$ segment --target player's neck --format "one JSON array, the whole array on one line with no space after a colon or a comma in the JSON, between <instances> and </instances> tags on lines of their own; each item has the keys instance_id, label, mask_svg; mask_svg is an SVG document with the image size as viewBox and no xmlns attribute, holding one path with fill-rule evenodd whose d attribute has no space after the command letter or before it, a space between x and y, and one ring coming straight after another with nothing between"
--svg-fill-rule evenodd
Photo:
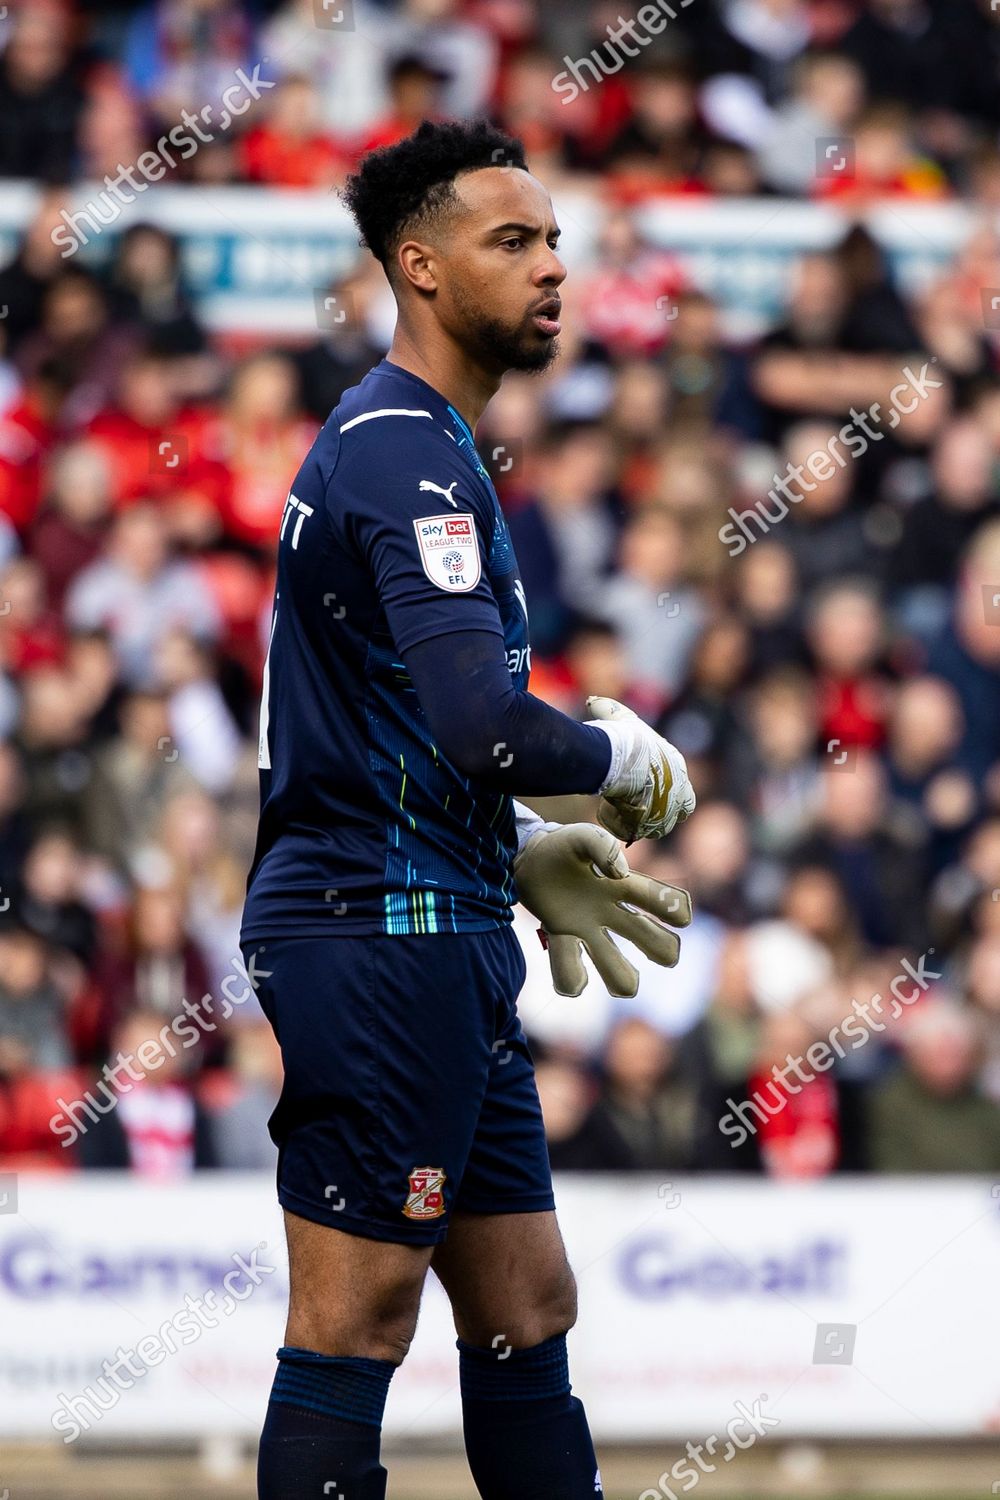
<instances>
[{"instance_id":1,"label":"player's neck","mask_svg":"<svg viewBox=\"0 0 1000 1500\"><path fill-rule=\"evenodd\" d=\"M397 326L391 347L386 357L392 363L423 380L440 393L455 409L473 432L486 406L499 387L503 375L487 371L454 346L426 351L419 349L406 331Z\"/></svg>"}]
</instances>

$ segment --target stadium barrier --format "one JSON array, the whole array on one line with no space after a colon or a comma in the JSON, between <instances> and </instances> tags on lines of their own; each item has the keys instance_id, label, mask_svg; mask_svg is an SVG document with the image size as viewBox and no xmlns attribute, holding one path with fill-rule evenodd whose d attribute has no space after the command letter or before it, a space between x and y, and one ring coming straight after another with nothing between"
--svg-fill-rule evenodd
<instances>
[{"instance_id":1,"label":"stadium barrier","mask_svg":"<svg viewBox=\"0 0 1000 1500\"><path fill-rule=\"evenodd\" d=\"M208 326L222 333L312 337L330 321L317 312L317 301L332 279L348 272L358 254L356 230L334 194L244 187L153 186L109 228L90 235L71 263L101 265L111 256L116 235L134 223L152 221L180 237L186 281ZM859 217L887 249L905 292L916 291L952 258L980 221L971 209L957 203L918 203L897 199L864 212L792 199L710 200L687 196L659 200L638 210L636 219L654 245L675 253L690 282L720 301L731 336L751 335L776 317L787 299L790 263L804 251L833 245ZM555 208L564 234L560 249L571 271L588 263L603 216L597 197L572 189L555 194ZM0 262L10 258L39 198L38 189L29 183L7 182L0 203ZM101 183L74 186L66 210L77 214L100 192Z\"/></svg>"},{"instance_id":2,"label":"stadium barrier","mask_svg":"<svg viewBox=\"0 0 1000 1500\"><path fill-rule=\"evenodd\" d=\"M724 1432L739 1411L762 1413L773 1436L950 1438L985 1436L1000 1426L994 1365L1000 1334L996 1271L1000 1242L1000 1185L979 1178L843 1179L787 1185L732 1178L571 1177L557 1182L560 1219L580 1288L581 1318L571 1338L574 1380L600 1441L657 1441ZM23 1173L0 1182L0 1438L76 1439L250 1437L260 1426L282 1332L288 1270L270 1176L206 1173L179 1185L155 1185L111 1173L71 1177ZM385 1429L388 1438L458 1438L460 1420L454 1335L444 1291L429 1277L414 1348L391 1387ZM503 1351L507 1332L498 1327L493 1344Z\"/></svg>"}]
</instances>

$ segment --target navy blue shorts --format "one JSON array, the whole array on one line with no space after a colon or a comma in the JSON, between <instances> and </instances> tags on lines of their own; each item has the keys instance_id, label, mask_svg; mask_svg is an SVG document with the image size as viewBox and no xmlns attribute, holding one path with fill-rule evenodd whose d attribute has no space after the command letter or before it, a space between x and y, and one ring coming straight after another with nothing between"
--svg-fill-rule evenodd
<instances>
[{"instance_id":1,"label":"navy blue shorts","mask_svg":"<svg viewBox=\"0 0 1000 1500\"><path fill-rule=\"evenodd\" d=\"M417 1245L443 1241L454 1209L485 1214L545 1211L554 1208L550 1169L531 1056L515 1009L526 968L518 940L510 925L488 932L281 938L243 944L245 962L255 953L256 994L281 1046L286 1079L268 1127L279 1150L278 1195L283 1207L303 1218L370 1238Z\"/></svg>"}]
</instances>

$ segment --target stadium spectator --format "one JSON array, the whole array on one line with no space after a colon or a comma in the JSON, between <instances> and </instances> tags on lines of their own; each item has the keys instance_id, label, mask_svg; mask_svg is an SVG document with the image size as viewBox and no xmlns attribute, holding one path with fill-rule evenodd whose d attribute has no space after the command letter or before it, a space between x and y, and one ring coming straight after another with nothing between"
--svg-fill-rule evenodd
<instances>
[{"instance_id":1,"label":"stadium spectator","mask_svg":"<svg viewBox=\"0 0 1000 1500\"><path fill-rule=\"evenodd\" d=\"M880 198L937 199L948 195L948 184L941 167L915 150L910 139L911 118L905 109L888 104L876 104L867 109L856 122L852 139L852 157L839 174L834 170L821 174L816 183L817 196L843 198L858 202ZM834 166L846 159L837 157Z\"/></svg>"},{"instance_id":2,"label":"stadium spectator","mask_svg":"<svg viewBox=\"0 0 1000 1500\"><path fill-rule=\"evenodd\" d=\"M163 514L148 501L139 501L117 517L110 534L107 553L77 575L67 596L66 614L74 629L108 628L126 683L135 687L152 685L156 678L154 658L156 646L173 625L182 626L203 640L213 641L219 630L218 614L212 596L198 571L189 561L171 559Z\"/></svg>"},{"instance_id":3,"label":"stadium spectator","mask_svg":"<svg viewBox=\"0 0 1000 1500\"><path fill-rule=\"evenodd\" d=\"M167 1181L185 1177L196 1169L218 1166L209 1113L197 1097L185 1073L187 1061L179 1042L168 1036L166 1044L159 1041L164 1024L162 1013L137 1008L116 1028L108 1057L124 1057L130 1066L114 1075L119 1085L99 1100L98 1118L83 1131L76 1147L80 1164L86 1169L126 1169L153 1181Z\"/></svg>"},{"instance_id":4,"label":"stadium spectator","mask_svg":"<svg viewBox=\"0 0 1000 1500\"><path fill-rule=\"evenodd\" d=\"M225 535L247 547L271 548L291 481L315 434L316 426L301 410L297 373L291 360L277 353L263 353L246 360L233 376L227 401L215 420L209 423L204 434L204 451L215 472L205 487L212 492Z\"/></svg>"},{"instance_id":5,"label":"stadium spectator","mask_svg":"<svg viewBox=\"0 0 1000 1500\"><path fill-rule=\"evenodd\" d=\"M645 716L656 718L678 691L687 674L690 659L704 621L700 596L686 584L684 534L678 520L664 509L648 507L628 519L621 538L617 569L613 577L593 588L584 602L610 622L623 642L633 696L645 706Z\"/></svg>"},{"instance_id":6,"label":"stadium spectator","mask_svg":"<svg viewBox=\"0 0 1000 1500\"><path fill-rule=\"evenodd\" d=\"M604 163L609 191L615 203L631 205L671 193L701 194L704 190L700 177L704 151L712 135L699 120L696 76L684 62L655 57L642 63L635 75L631 93L631 115L607 147Z\"/></svg>"},{"instance_id":7,"label":"stadium spectator","mask_svg":"<svg viewBox=\"0 0 1000 1500\"><path fill-rule=\"evenodd\" d=\"M871 1098L870 1145L875 1169L887 1172L995 1172L1000 1164L1000 1106L980 1092L975 1081L981 1062L981 1039L977 1016L944 997L927 1001L911 1017L903 1035L903 1063L898 1072L874 1090Z\"/></svg>"},{"instance_id":8,"label":"stadium spectator","mask_svg":"<svg viewBox=\"0 0 1000 1500\"><path fill-rule=\"evenodd\" d=\"M151 843L165 804L173 797L196 786L192 773L177 755L171 755L167 702L163 693L139 691L125 694L119 711L119 733L99 751L100 766L113 795L114 820L107 834L106 852L117 869L134 868L139 853Z\"/></svg>"},{"instance_id":9,"label":"stadium spectator","mask_svg":"<svg viewBox=\"0 0 1000 1500\"><path fill-rule=\"evenodd\" d=\"M224 88L232 82L237 67L253 67L253 28L247 9L235 0L150 0L135 11L128 29L123 59L126 80L163 124L169 127L179 120L184 107L199 115L205 106L216 107Z\"/></svg>"},{"instance_id":10,"label":"stadium spectator","mask_svg":"<svg viewBox=\"0 0 1000 1500\"><path fill-rule=\"evenodd\" d=\"M73 52L69 9L51 0L41 0L36 5L17 7L0 63L0 177L38 178L44 183L62 183L69 179L75 164L76 140L83 100L78 68Z\"/></svg>"},{"instance_id":11,"label":"stadium spectator","mask_svg":"<svg viewBox=\"0 0 1000 1500\"><path fill-rule=\"evenodd\" d=\"M587 1122L595 1158L589 1165L599 1170L636 1171L682 1170L692 1165L695 1133L695 1088L679 1069L676 1047L663 1035L637 1016L620 1020L610 1034L605 1055L605 1080Z\"/></svg>"},{"instance_id":12,"label":"stadium spectator","mask_svg":"<svg viewBox=\"0 0 1000 1500\"><path fill-rule=\"evenodd\" d=\"M771 1176L783 1178L810 1178L827 1175L837 1167L841 1152L840 1108L837 1087L831 1072L813 1071L805 1062L803 1070L792 1075L806 1081L794 1082L781 1068L788 1057L804 1059L810 1045L820 1039L804 1015L792 1009L771 1012L762 1022L760 1041L746 1085L746 1098L757 1103L759 1111L757 1136L763 1168Z\"/></svg>"},{"instance_id":13,"label":"stadium spectator","mask_svg":"<svg viewBox=\"0 0 1000 1500\"><path fill-rule=\"evenodd\" d=\"M103 288L93 274L79 266L66 266L52 279L43 292L38 329L19 344L16 361L25 383L56 371L69 390L59 411L61 425L82 427L109 401L116 386L122 362L135 346L134 331L114 324Z\"/></svg>"},{"instance_id":14,"label":"stadium spectator","mask_svg":"<svg viewBox=\"0 0 1000 1500\"><path fill-rule=\"evenodd\" d=\"M427 57L415 51L408 51L395 58L389 67L387 76L389 96L388 109L355 144L353 156L356 160L369 151L395 144L418 128L422 120L440 118L442 113L438 100L441 86L449 75Z\"/></svg>"},{"instance_id":15,"label":"stadium spectator","mask_svg":"<svg viewBox=\"0 0 1000 1500\"><path fill-rule=\"evenodd\" d=\"M68 368L55 359L45 361L25 380L17 399L0 418L0 508L6 524L0 542L5 554L13 545L12 529L22 534L28 530L38 513L44 494L46 460L58 434L63 406L73 381Z\"/></svg>"},{"instance_id":16,"label":"stadium spectator","mask_svg":"<svg viewBox=\"0 0 1000 1500\"><path fill-rule=\"evenodd\" d=\"M25 926L11 924L0 930L0 1071L19 1073L27 1069L47 1071L65 1068L71 1059L65 1016L65 1000L52 977L51 962L44 940Z\"/></svg>"},{"instance_id":17,"label":"stadium spectator","mask_svg":"<svg viewBox=\"0 0 1000 1500\"><path fill-rule=\"evenodd\" d=\"M12 904L17 922L58 954L71 954L85 967L93 961L97 943L97 926L94 914L83 900L81 851L71 838L56 828L40 834L27 852L24 862L22 884Z\"/></svg>"},{"instance_id":18,"label":"stadium spectator","mask_svg":"<svg viewBox=\"0 0 1000 1500\"><path fill-rule=\"evenodd\" d=\"M319 99L309 78L288 75L278 85L268 102L266 119L250 128L239 143L243 173L248 181L277 187L330 189L343 184L350 166L349 154L339 149L321 127Z\"/></svg>"},{"instance_id":19,"label":"stadium spectator","mask_svg":"<svg viewBox=\"0 0 1000 1500\"><path fill-rule=\"evenodd\" d=\"M77 575L98 559L105 544L113 501L111 462L106 449L96 442L82 439L67 443L53 453L48 469L48 494L28 533L27 549L43 574L48 605L62 614L68 589Z\"/></svg>"},{"instance_id":20,"label":"stadium spectator","mask_svg":"<svg viewBox=\"0 0 1000 1500\"><path fill-rule=\"evenodd\" d=\"M346 275L331 282L324 294L326 315L321 321L321 337L314 342L290 352L299 376L303 404L310 417L322 423L339 401L344 391L360 380L385 353L373 334L370 317L374 294L373 278L369 267L359 264Z\"/></svg>"},{"instance_id":21,"label":"stadium spectator","mask_svg":"<svg viewBox=\"0 0 1000 1500\"><path fill-rule=\"evenodd\" d=\"M882 763L871 750L829 742L820 781L820 799L814 831L804 836L793 853L798 862L824 865L834 871L848 894L852 909L867 942L878 949L899 941L919 948L923 935L921 896L926 880L923 831L896 817L885 795L886 777Z\"/></svg>"},{"instance_id":22,"label":"stadium spectator","mask_svg":"<svg viewBox=\"0 0 1000 1500\"><path fill-rule=\"evenodd\" d=\"M604 1145L589 1128L589 1118L595 1090L591 1080L579 1065L567 1059L556 1056L551 1059L539 1058L536 1072L538 1093L545 1126L551 1163L554 1171L591 1170Z\"/></svg>"},{"instance_id":23,"label":"stadium spectator","mask_svg":"<svg viewBox=\"0 0 1000 1500\"><path fill-rule=\"evenodd\" d=\"M965 727L960 703L951 684L938 677L912 677L900 684L895 696L889 721L886 761L890 777L890 793L899 806L909 806L914 824L923 823L931 836L927 854L934 874L960 854L960 844L980 810L980 794L968 774L955 760Z\"/></svg>"},{"instance_id":24,"label":"stadium spectator","mask_svg":"<svg viewBox=\"0 0 1000 1500\"><path fill-rule=\"evenodd\" d=\"M977 530L962 559L951 615L931 643L927 658L930 670L949 679L960 696L966 722L966 731L959 750L960 763L975 776L984 777L1000 756L1000 675L1000 632L997 627L996 579L1000 577L1000 521L993 519Z\"/></svg>"},{"instance_id":25,"label":"stadium spectator","mask_svg":"<svg viewBox=\"0 0 1000 1500\"><path fill-rule=\"evenodd\" d=\"M125 947L118 953L107 948L101 955L95 972L97 1005L90 1019L91 1049L98 1056L109 1046L112 1035L136 1008L148 1016L158 1016L158 1027L147 1034L156 1035L159 1027L181 1015L184 999L196 1005L209 990L208 973L199 949L184 930L184 903L175 888L139 887L132 908ZM209 1051L219 1052L214 1042Z\"/></svg>"},{"instance_id":26,"label":"stadium spectator","mask_svg":"<svg viewBox=\"0 0 1000 1500\"><path fill-rule=\"evenodd\" d=\"M197 780L206 790L217 796L229 791L243 747L240 734L220 688L213 659L208 651L183 629L174 629L162 635L156 646L155 665L158 687L167 694L167 711L171 743Z\"/></svg>"},{"instance_id":27,"label":"stadium spectator","mask_svg":"<svg viewBox=\"0 0 1000 1500\"><path fill-rule=\"evenodd\" d=\"M618 212L605 223L599 249L600 269L584 283L581 292L585 333L607 349L612 358L655 355L666 345L683 279L675 259L643 243L629 214Z\"/></svg>"},{"instance_id":28,"label":"stadium spectator","mask_svg":"<svg viewBox=\"0 0 1000 1500\"><path fill-rule=\"evenodd\" d=\"M811 193L817 177L817 142L836 142L838 138L849 138L865 94L864 81L858 66L840 53L813 51L803 57L794 69L792 89L775 110L761 141L760 157L764 179L776 190L794 195Z\"/></svg>"},{"instance_id":29,"label":"stadium spectator","mask_svg":"<svg viewBox=\"0 0 1000 1500\"><path fill-rule=\"evenodd\" d=\"M199 382L189 373L197 360L214 377L218 364L214 358L198 359L208 353L208 338L185 286L179 242L156 224L131 224L118 238L108 286L117 319L140 326L151 352L170 359L169 380L175 388L180 378L180 361L184 360L184 378L180 380L182 395L205 395L211 389L206 376Z\"/></svg>"},{"instance_id":30,"label":"stadium spectator","mask_svg":"<svg viewBox=\"0 0 1000 1500\"><path fill-rule=\"evenodd\" d=\"M7 352L13 355L26 334L35 330L41 315L44 292L64 264L57 242L53 238L53 232L63 222L60 216L65 197L64 188L44 186L36 207L30 218L14 255L0 270L0 307L7 308L3 318Z\"/></svg>"},{"instance_id":31,"label":"stadium spectator","mask_svg":"<svg viewBox=\"0 0 1000 1500\"><path fill-rule=\"evenodd\" d=\"M246 850L234 848L234 834L221 815L218 802L196 787L174 792L163 800L161 818L157 827L149 830L149 839L168 859L171 881L183 900L186 926L207 966L210 993L224 993L222 980L231 975L234 958L239 950L238 938L245 883Z\"/></svg>"},{"instance_id":32,"label":"stadium spectator","mask_svg":"<svg viewBox=\"0 0 1000 1500\"><path fill-rule=\"evenodd\" d=\"M267 1131L267 1123L280 1095L282 1076L281 1054L270 1025L259 1019L240 1027L234 1041L229 1060L229 1069L210 1078L202 1092L202 1101L208 1107L216 1158L220 1167L235 1171L274 1170L276 1151Z\"/></svg>"}]
</instances>

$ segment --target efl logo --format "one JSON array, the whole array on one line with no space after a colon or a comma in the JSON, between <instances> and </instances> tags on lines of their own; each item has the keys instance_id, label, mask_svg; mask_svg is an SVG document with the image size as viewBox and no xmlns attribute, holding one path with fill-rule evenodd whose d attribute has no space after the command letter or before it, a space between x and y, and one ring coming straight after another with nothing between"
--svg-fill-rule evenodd
<instances>
[{"instance_id":1,"label":"efl logo","mask_svg":"<svg viewBox=\"0 0 1000 1500\"><path fill-rule=\"evenodd\" d=\"M454 517L446 515L423 517L414 521L423 570L432 583L446 591L459 593L474 590L481 576L481 562L473 515L464 514Z\"/></svg>"},{"instance_id":2,"label":"efl logo","mask_svg":"<svg viewBox=\"0 0 1000 1500\"><path fill-rule=\"evenodd\" d=\"M446 1175L443 1169L430 1167L414 1168L409 1174L409 1193L402 1211L406 1217L417 1220L438 1218L443 1215L445 1206L444 1201L443 1184L446 1179Z\"/></svg>"}]
</instances>

